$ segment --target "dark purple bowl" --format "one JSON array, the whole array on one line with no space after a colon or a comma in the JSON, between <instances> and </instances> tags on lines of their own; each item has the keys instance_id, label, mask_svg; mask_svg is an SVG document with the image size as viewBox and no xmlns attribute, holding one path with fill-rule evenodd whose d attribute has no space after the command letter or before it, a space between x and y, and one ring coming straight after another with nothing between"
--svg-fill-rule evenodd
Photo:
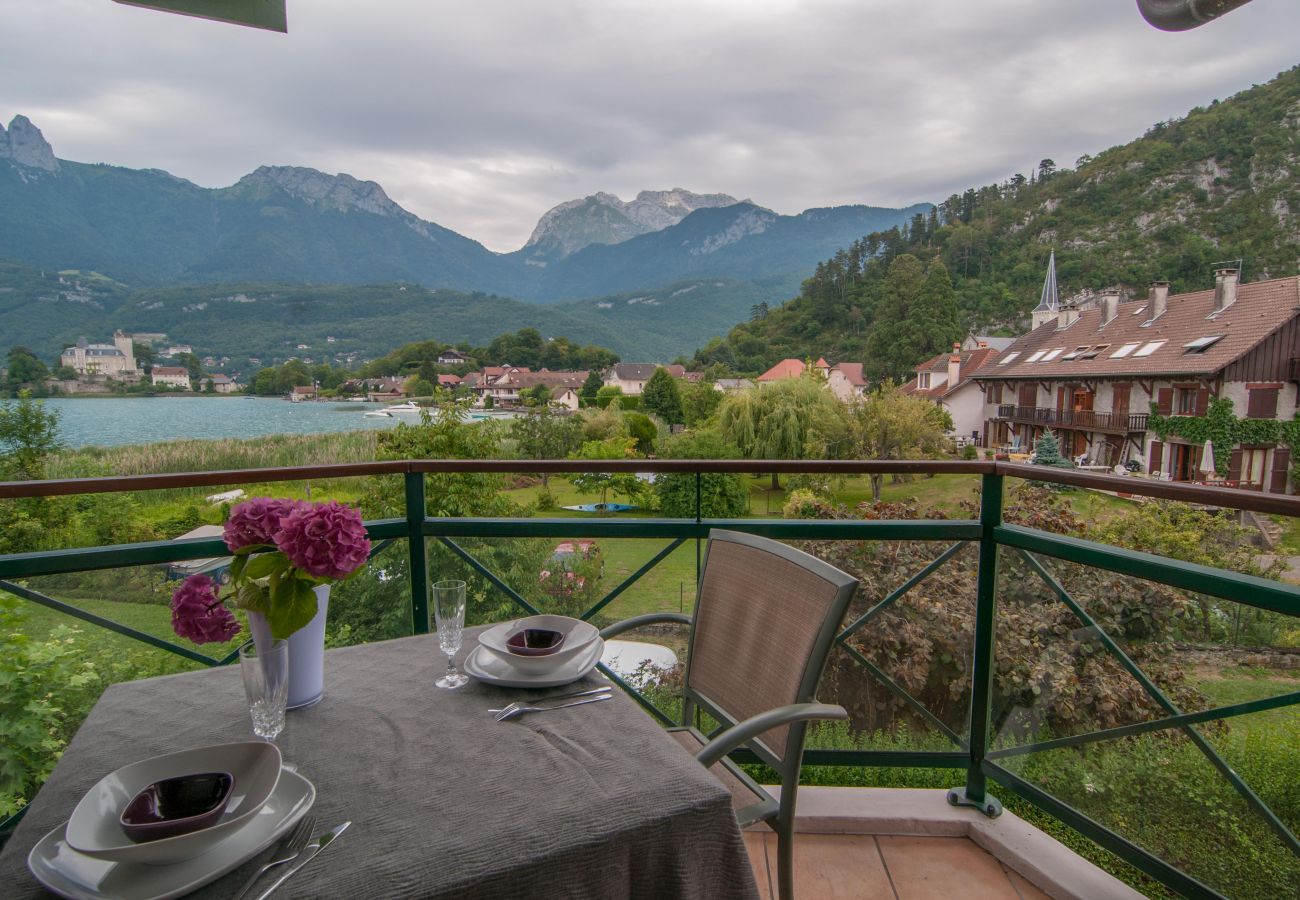
<instances>
[{"instance_id":1,"label":"dark purple bowl","mask_svg":"<svg viewBox=\"0 0 1300 900\"><path fill-rule=\"evenodd\" d=\"M557 652L562 646L566 636L564 632L548 629L523 629L508 638L506 642L507 648L512 654L521 656L536 657L547 656Z\"/></svg>"},{"instance_id":2,"label":"dark purple bowl","mask_svg":"<svg viewBox=\"0 0 1300 900\"><path fill-rule=\"evenodd\" d=\"M231 799L234 785L233 774L221 772L187 775L161 780L146 787L135 796L122 812L120 822L128 838L137 843L145 842L192 832L211 826L217 822Z\"/></svg>"}]
</instances>

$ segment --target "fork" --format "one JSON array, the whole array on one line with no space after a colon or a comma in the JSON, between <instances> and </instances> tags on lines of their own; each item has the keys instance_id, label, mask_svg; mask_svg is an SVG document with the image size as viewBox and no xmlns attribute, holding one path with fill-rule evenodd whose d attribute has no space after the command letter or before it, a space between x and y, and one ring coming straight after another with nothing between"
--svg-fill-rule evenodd
<instances>
[{"instance_id":1,"label":"fork","mask_svg":"<svg viewBox=\"0 0 1300 900\"><path fill-rule=\"evenodd\" d=\"M316 823L316 816L308 814L303 816L282 843L272 858L250 877L231 900L239 900L245 896L262 875L272 868L290 861L297 857L309 841Z\"/></svg>"},{"instance_id":2,"label":"fork","mask_svg":"<svg viewBox=\"0 0 1300 900\"><path fill-rule=\"evenodd\" d=\"M612 691L612 686L606 685L600 687L569 693L539 698L531 701L535 703L547 703L557 700L565 700L595 695ZM515 701L500 709L488 709L489 713L495 716L505 713L511 713L523 705L523 701Z\"/></svg>"},{"instance_id":3,"label":"fork","mask_svg":"<svg viewBox=\"0 0 1300 900\"><path fill-rule=\"evenodd\" d=\"M603 693L598 696L591 697L553 706L517 706L512 710L507 708L494 716L494 720L499 722L519 716L526 713L556 710L592 703L599 702L610 699L612 695L608 693Z\"/></svg>"}]
</instances>

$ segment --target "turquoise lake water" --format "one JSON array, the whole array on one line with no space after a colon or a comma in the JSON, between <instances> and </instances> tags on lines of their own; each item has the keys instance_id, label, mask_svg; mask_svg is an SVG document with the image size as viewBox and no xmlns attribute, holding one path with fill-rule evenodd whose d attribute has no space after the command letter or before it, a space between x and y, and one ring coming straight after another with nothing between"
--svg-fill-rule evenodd
<instances>
[{"instance_id":1,"label":"turquoise lake water","mask_svg":"<svg viewBox=\"0 0 1300 900\"><path fill-rule=\"evenodd\" d=\"M46 409L60 413L60 435L67 447L127 445L181 439L245 438L282 433L317 433L392 428L399 419L364 417L364 412L384 404L321 401L294 403L278 398L238 397L71 398L47 398ZM405 421L416 421L408 415Z\"/></svg>"}]
</instances>

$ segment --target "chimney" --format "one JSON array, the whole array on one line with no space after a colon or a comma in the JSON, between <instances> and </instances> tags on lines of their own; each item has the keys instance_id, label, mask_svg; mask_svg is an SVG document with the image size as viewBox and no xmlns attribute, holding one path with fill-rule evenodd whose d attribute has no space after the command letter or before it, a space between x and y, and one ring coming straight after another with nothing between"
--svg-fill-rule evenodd
<instances>
[{"instance_id":1,"label":"chimney","mask_svg":"<svg viewBox=\"0 0 1300 900\"><path fill-rule=\"evenodd\" d=\"M1166 281L1153 281L1150 285L1148 321L1152 321L1164 314L1167 308L1170 282Z\"/></svg>"},{"instance_id":2,"label":"chimney","mask_svg":"<svg viewBox=\"0 0 1300 900\"><path fill-rule=\"evenodd\" d=\"M960 364L961 360L960 351L960 344L954 341L951 355L948 361L948 365L947 384L949 388L955 387L958 382L960 374Z\"/></svg>"},{"instance_id":3,"label":"chimney","mask_svg":"<svg viewBox=\"0 0 1300 900\"><path fill-rule=\"evenodd\" d=\"M1118 289L1108 289L1103 291L1101 309L1102 307L1101 327L1116 318L1118 314L1118 308L1120 296Z\"/></svg>"},{"instance_id":4,"label":"chimney","mask_svg":"<svg viewBox=\"0 0 1300 900\"><path fill-rule=\"evenodd\" d=\"M1232 268L1224 268L1215 271L1216 284L1215 289L1215 301L1214 312L1219 313L1236 301L1239 275L1238 269Z\"/></svg>"},{"instance_id":5,"label":"chimney","mask_svg":"<svg viewBox=\"0 0 1300 900\"><path fill-rule=\"evenodd\" d=\"M1056 330L1063 330L1071 325L1078 319L1079 313L1077 309L1072 305L1068 306L1062 305L1058 311L1057 316L1057 326Z\"/></svg>"}]
</instances>

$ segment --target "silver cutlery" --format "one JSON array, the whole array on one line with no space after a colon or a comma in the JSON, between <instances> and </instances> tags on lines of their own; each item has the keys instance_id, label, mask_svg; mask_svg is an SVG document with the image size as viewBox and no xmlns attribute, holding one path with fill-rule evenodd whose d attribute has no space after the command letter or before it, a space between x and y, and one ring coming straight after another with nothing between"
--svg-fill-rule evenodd
<instances>
[{"instance_id":1,"label":"silver cutlery","mask_svg":"<svg viewBox=\"0 0 1300 900\"><path fill-rule=\"evenodd\" d=\"M345 821L336 827L317 836L303 849L289 869L272 883L267 889L258 896L257 900L264 900L280 886L302 868L311 861L351 825L351 821Z\"/></svg>"},{"instance_id":2,"label":"silver cutlery","mask_svg":"<svg viewBox=\"0 0 1300 900\"><path fill-rule=\"evenodd\" d=\"M517 706L513 709L506 709L494 716L495 721L504 721L528 713L557 710L611 699L612 695L608 693L602 693L598 696L593 696L557 705L545 706Z\"/></svg>"},{"instance_id":3,"label":"silver cutlery","mask_svg":"<svg viewBox=\"0 0 1300 900\"><path fill-rule=\"evenodd\" d=\"M577 698L595 695L612 691L612 686L606 685L600 687L563 694L537 698L528 702L537 703L548 703L553 701ZM494 716L498 716L503 713L514 710L523 705L523 701L517 701L499 709L489 709L488 712Z\"/></svg>"},{"instance_id":4,"label":"silver cutlery","mask_svg":"<svg viewBox=\"0 0 1300 900\"><path fill-rule=\"evenodd\" d=\"M248 879L231 900L239 900L248 893L259 878L272 868L289 862L296 858L307 845L316 823L315 816L308 814L301 818L280 845L271 859L261 867Z\"/></svg>"}]
</instances>

